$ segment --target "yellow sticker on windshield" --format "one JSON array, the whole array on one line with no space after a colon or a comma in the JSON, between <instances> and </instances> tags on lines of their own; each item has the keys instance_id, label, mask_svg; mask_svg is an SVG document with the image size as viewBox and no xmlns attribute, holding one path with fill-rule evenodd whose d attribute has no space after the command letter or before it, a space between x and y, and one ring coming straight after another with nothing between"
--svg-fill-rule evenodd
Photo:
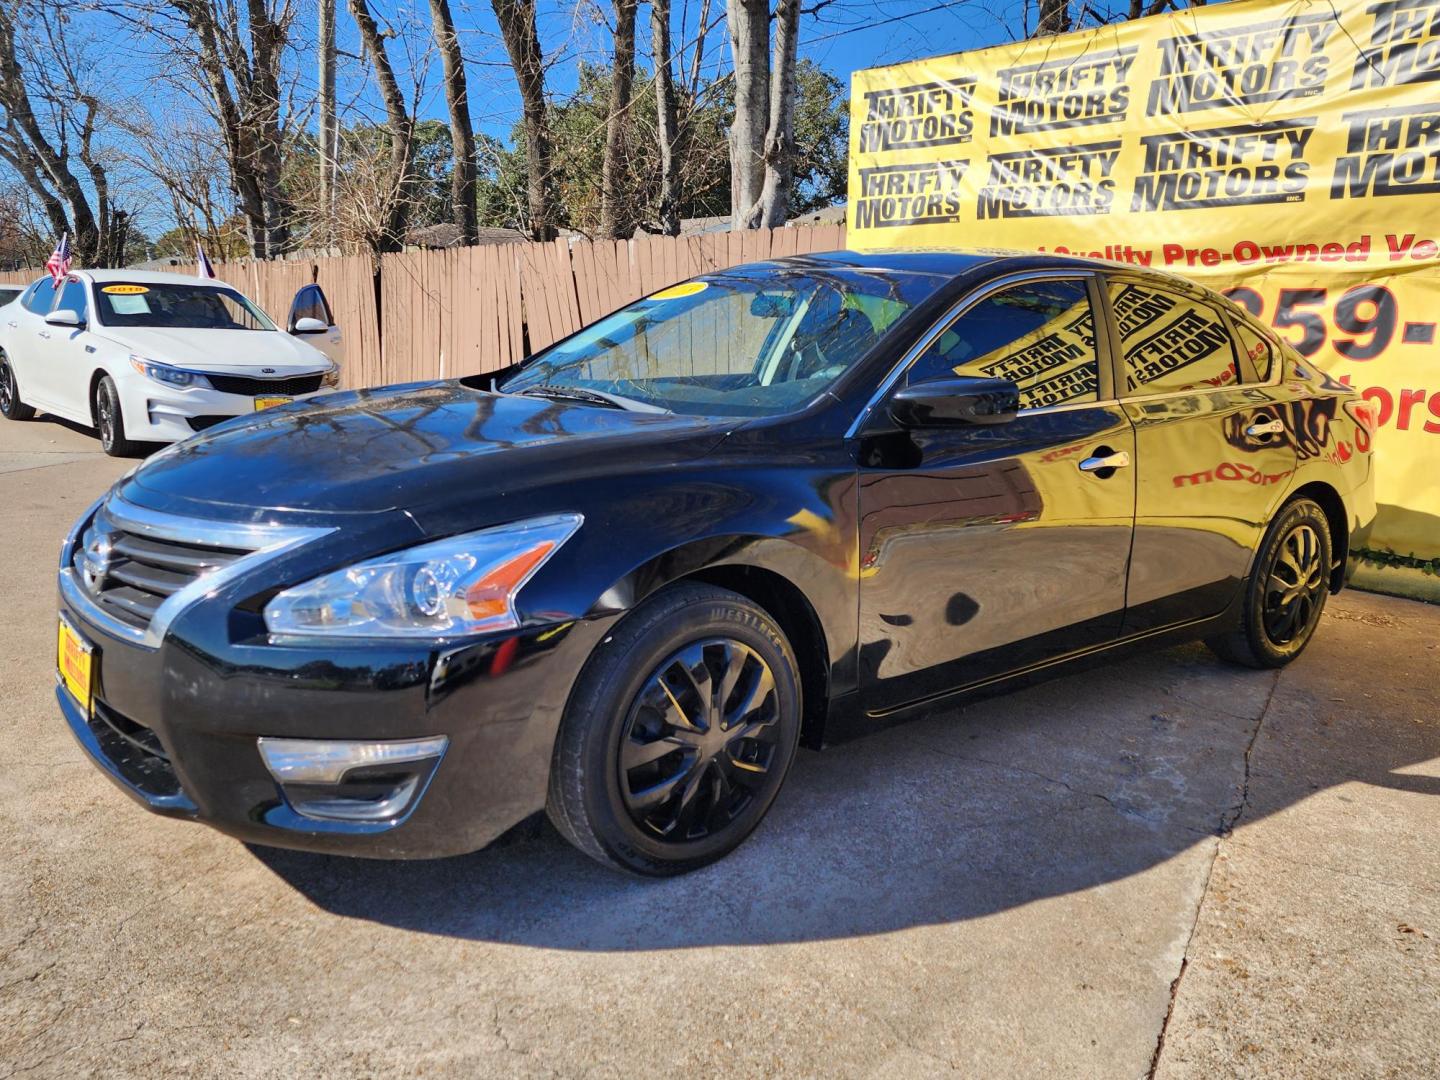
<instances>
[{"instance_id":1,"label":"yellow sticker on windshield","mask_svg":"<svg viewBox=\"0 0 1440 1080\"><path fill-rule=\"evenodd\" d=\"M683 298L695 295L708 288L708 283L701 281L691 281L669 287L651 295L648 299L653 300L666 300Z\"/></svg>"},{"instance_id":2,"label":"yellow sticker on windshield","mask_svg":"<svg viewBox=\"0 0 1440 1080\"><path fill-rule=\"evenodd\" d=\"M148 293L148 288L144 286L131 284L115 284L102 286L101 292L114 295L132 295Z\"/></svg>"}]
</instances>

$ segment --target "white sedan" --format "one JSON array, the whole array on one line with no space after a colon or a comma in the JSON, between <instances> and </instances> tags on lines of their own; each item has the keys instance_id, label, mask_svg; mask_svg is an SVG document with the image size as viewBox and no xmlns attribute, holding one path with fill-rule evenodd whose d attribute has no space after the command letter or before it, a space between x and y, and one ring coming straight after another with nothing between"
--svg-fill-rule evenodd
<instances>
[{"instance_id":1,"label":"white sedan","mask_svg":"<svg viewBox=\"0 0 1440 1080\"><path fill-rule=\"evenodd\" d=\"M139 451L138 442L176 442L225 419L327 391L338 385L340 337L318 286L307 286L297 294L288 332L281 331L246 297L225 282L170 273L89 269L70 273L58 289L48 276L32 284L18 298L0 308L0 413L12 420L30 419L37 409L97 429L105 453L120 457Z\"/></svg>"}]
</instances>

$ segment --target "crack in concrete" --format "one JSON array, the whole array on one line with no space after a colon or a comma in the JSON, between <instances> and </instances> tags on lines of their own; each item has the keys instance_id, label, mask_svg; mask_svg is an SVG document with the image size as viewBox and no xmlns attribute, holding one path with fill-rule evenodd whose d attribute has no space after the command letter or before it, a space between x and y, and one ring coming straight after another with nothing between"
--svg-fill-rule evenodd
<instances>
[{"instance_id":1,"label":"crack in concrete","mask_svg":"<svg viewBox=\"0 0 1440 1080\"><path fill-rule=\"evenodd\" d=\"M1259 715L1254 719L1254 726L1246 745L1243 758L1243 773L1240 801L1222 814L1189 931L1182 949L1179 969L1170 986L1167 1010L1158 1033L1146 1080L1154 1080L1160 1064L1169 1027L1172 1020L1182 981L1189 964L1189 954L1209 890L1222 844L1230 835L1249 805L1252 754L1280 681L1281 672L1277 671Z\"/></svg>"}]
</instances>

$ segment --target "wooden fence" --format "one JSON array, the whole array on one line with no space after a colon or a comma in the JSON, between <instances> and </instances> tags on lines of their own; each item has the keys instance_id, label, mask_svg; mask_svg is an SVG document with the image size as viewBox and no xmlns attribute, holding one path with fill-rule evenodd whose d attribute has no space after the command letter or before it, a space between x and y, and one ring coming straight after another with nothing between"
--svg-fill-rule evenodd
<instances>
[{"instance_id":1,"label":"wooden fence","mask_svg":"<svg viewBox=\"0 0 1440 1080\"><path fill-rule=\"evenodd\" d=\"M479 373L502 368L637 298L697 274L769 258L844 248L844 226L814 226L711 234L695 237L642 236L626 241L516 243L434 251L266 262L246 261L216 264L216 274L254 299L279 324L286 318L296 290L314 280L325 291L346 341L345 387L362 387ZM29 283L38 271L0 273L0 282Z\"/></svg>"}]
</instances>

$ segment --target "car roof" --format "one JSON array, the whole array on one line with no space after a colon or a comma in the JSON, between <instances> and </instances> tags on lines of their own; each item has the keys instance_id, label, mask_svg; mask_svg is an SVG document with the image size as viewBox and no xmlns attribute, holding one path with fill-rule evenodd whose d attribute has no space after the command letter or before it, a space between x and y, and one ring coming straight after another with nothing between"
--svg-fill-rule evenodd
<instances>
[{"instance_id":1,"label":"car roof","mask_svg":"<svg viewBox=\"0 0 1440 1080\"><path fill-rule=\"evenodd\" d=\"M197 275L157 271L119 269L85 269L72 271L70 275L87 279L97 284L119 282L141 284L201 284L236 288L227 282L214 278L202 278Z\"/></svg>"},{"instance_id":2,"label":"car roof","mask_svg":"<svg viewBox=\"0 0 1440 1080\"><path fill-rule=\"evenodd\" d=\"M983 268L993 273L1005 273L1011 263L1019 264L1014 269L1071 268L1131 273L1165 281L1195 291L1195 284L1176 274L1153 267L1077 255L1015 250L978 249L923 249L870 252L843 250L778 258L750 265L772 265L816 269L821 267L862 269L882 273L887 271L938 274L953 278L965 276Z\"/></svg>"}]
</instances>

